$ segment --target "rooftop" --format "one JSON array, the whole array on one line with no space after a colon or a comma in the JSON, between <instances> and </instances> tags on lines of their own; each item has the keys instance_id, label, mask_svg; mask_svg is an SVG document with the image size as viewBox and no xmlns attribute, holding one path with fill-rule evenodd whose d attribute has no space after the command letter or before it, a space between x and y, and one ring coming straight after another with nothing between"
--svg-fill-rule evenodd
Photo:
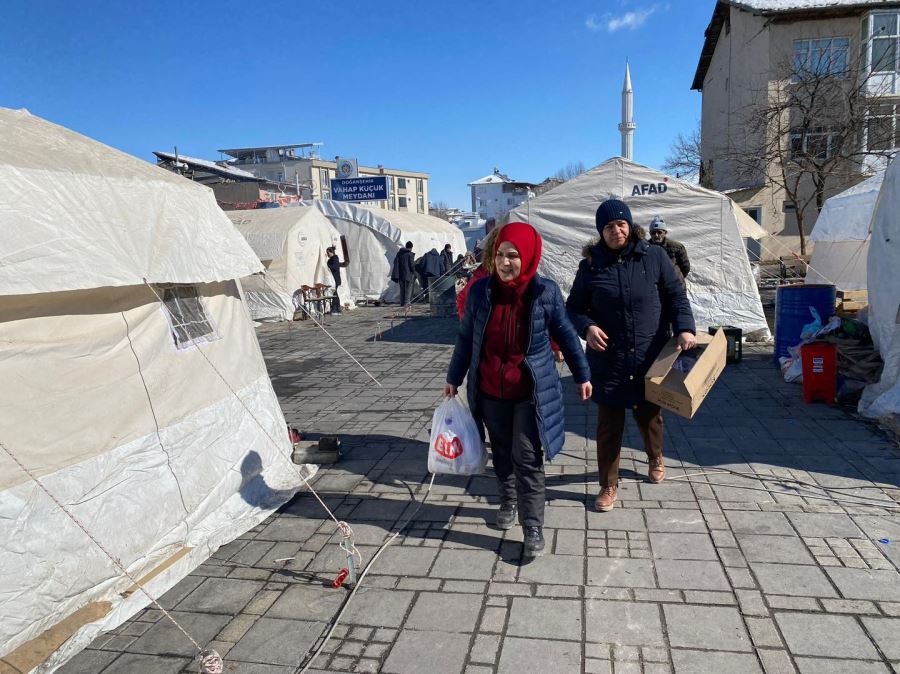
<instances>
[{"instance_id":1,"label":"rooftop","mask_svg":"<svg viewBox=\"0 0 900 674\"><path fill-rule=\"evenodd\" d=\"M177 161L186 165L193 170L200 170L214 175L239 181L250 181L259 182L262 180L253 174L226 164L220 164L212 161L171 153L160 151L155 151L152 153L165 162L173 162Z\"/></svg>"}]
</instances>

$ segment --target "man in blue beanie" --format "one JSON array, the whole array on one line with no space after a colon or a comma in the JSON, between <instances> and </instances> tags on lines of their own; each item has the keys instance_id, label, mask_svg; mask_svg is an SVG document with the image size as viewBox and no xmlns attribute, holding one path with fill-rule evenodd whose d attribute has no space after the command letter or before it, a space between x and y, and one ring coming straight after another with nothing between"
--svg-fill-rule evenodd
<instances>
[{"instance_id":1,"label":"man in blue beanie","mask_svg":"<svg viewBox=\"0 0 900 674\"><path fill-rule=\"evenodd\" d=\"M684 287L664 250L645 241L643 229L634 225L629 207L622 200L610 199L600 204L596 212L596 227L602 238L585 251L585 259L581 261L566 306L573 325L588 345L587 355L592 374L593 398L598 406L597 451L601 489L594 506L601 512L611 511L617 498L618 468L624 429L626 409L631 408L648 456L650 482L659 483L666 477L663 456L663 420L660 408L644 399L644 377L674 330L680 348L687 351L696 345L694 320Z\"/></svg>"}]
</instances>

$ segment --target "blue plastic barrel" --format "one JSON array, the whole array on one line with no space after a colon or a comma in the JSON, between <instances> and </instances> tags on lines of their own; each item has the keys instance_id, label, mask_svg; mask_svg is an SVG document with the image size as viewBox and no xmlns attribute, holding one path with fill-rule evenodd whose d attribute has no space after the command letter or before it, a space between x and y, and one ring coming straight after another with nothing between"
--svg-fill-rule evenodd
<instances>
[{"instance_id":1,"label":"blue plastic barrel","mask_svg":"<svg viewBox=\"0 0 900 674\"><path fill-rule=\"evenodd\" d=\"M788 348L800 344L802 328L815 319L808 308L813 307L818 311L823 323L827 322L835 312L836 288L832 285L811 285L779 286L776 291L775 332L775 346L774 363L779 366L779 357L788 356Z\"/></svg>"}]
</instances>

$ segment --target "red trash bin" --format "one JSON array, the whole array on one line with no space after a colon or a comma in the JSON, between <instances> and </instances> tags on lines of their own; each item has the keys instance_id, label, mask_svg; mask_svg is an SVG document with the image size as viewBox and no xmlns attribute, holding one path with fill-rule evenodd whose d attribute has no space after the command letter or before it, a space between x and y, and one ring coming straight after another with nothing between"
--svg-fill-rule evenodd
<instances>
[{"instance_id":1,"label":"red trash bin","mask_svg":"<svg viewBox=\"0 0 900 674\"><path fill-rule=\"evenodd\" d=\"M815 400L820 400L829 405L833 404L836 396L837 374L837 353L835 344L823 342L814 342L801 346L802 376L804 402L809 404Z\"/></svg>"}]
</instances>

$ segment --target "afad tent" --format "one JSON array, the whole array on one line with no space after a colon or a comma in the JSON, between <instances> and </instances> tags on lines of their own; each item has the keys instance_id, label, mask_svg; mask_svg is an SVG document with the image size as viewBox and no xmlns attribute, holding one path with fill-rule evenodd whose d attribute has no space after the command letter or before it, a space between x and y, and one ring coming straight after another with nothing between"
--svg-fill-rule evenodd
<instances>
[{"instance_id":1,"label":"afad tent","mask_svg":"<svg viewBox=\"0 0 900 674\"><path fill-rule=\"evenodd\" d=\"M691 263L691 271L687 281L687 289L698 327L703 330L712 325L730 325L742 328L745 334L765 339L769 334L757 287L751 272L744 239L762 239L767 233L728 198L720 193L668 177L652 169L619 157L615 157L519 206L508 215L507 221L523 220L536 227L545 241L541 272L559 283L565 293L570 289L585 244L599 236L595 226L595 211L602 201L612 196L624 199L631 209L635 224L647 228L654 215L662 216L669 227L671 237L685 244Z\"/></svg>"},{"instance_id":2,"label":"afad tent","mask_svg":"<svg viewBox=\"0 0 900 674\"><path fill-rule=\"evenodd\" d=\"M809 238L815 244L805 282L809 284L832 284L841 290L863 290L867 288L867 261L870 223L884 175L883 170L860 183L827 199L817 219Z\"/></svg>"},{"instance_id":3,"label":"afad tent","mask_svg":"<svg viewBox=\"0 0 900 674\"><path fill-rule=\"evenodd\" d=\"M449 243L455 256L466 251L466 242L462 231L453 224L431 215L388 210L329 200L317 200L304 205L314 205L325 215L340 234L346 237L350 254L350 262L343 275L353 299L399 301L399 287L390 280L391 265L397 252L408 240L414 244L413 252L417 258L434 248L439 252Z\"/></svg>"},{"instance_id":4,"label":"afad tent","mask_svg":"<svg viewBox=\"0 0 900 674\"><path fill-rule=\"evenodd\" d=\"M860 414L872 418L891 418L896 428L900 428L900 349L900 220L897 216L900 211L900 164L894 159L886 170L871 222L870 244L867 257L868 321L874 343L882 358L884 365L880 381L865 387L859 405Z\"/></svg>"},{"instance_id":5,"label":"afad tent","mask_svg":"<svg viewBox=\"0 0 900 674\"><path fill-rule=\"evenodd\" d=\"M242 284L251 316L255 320L292 320L294 313L293 294L304 285L313 286L318 283L333 286L335 281L326 264L326 249L332 246L341 252L340 235L318 209L306 206L233 211L225 213L263 263L266 272L243 279Z\"/></svg>"},{"instance_id":6,"label":"afad tent","mask_svg":"<svg viewBox=\"0 0 900 674\"><path fill-rule=\"evenodd\" d=\"M0 671L52 670L101 632L117 626L149 601L47 493L61 505L156 598L221 546L255 526L295 492L302 480L290 461L291 445L236 279L259 272L260 261L217 206L211 190L20 110L0 109L0 377L0 623Z\"/></svg>"}]
</instances>

